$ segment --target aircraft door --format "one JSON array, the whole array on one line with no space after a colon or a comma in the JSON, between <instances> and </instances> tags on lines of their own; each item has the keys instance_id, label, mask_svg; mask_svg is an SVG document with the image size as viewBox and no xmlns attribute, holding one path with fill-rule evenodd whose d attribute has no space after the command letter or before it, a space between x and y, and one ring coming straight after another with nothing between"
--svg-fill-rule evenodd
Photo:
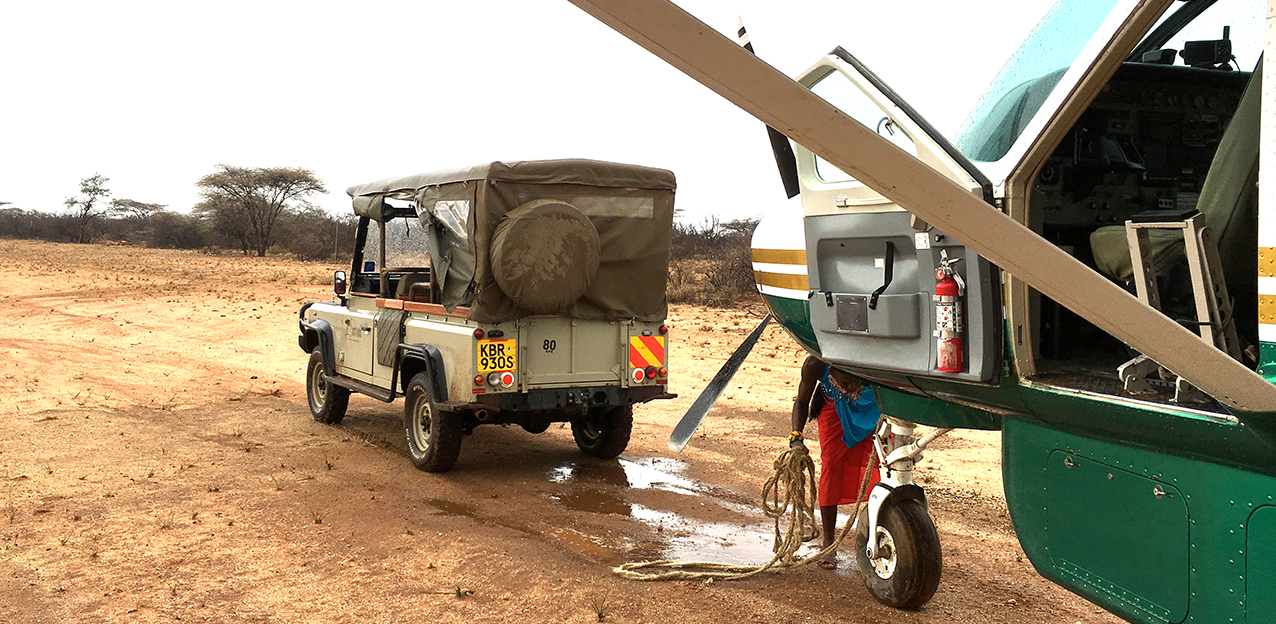
<instances>
[{"instance_id":1,"label":"aircraft door","mask_svg":"<svg viewBox=\"0 0 1276 624\"><path fill-rule=\"evenodd\" d=\"M807 252L811 322L824 360L854 368L977 381L992 381L997 373L1001 322L998 272L991 264L948 236L911 216L907 211L805 149L796 147ZM991 185L985 177L870 71L839 47L800 77L799 82L855 119L949 178L991 201ZM961 339L959 372L940 372L937 322ZM958 283L958 302L936 300L937 271L947 265L953 274L943 289Z\"/></svg>"}]
</instances>

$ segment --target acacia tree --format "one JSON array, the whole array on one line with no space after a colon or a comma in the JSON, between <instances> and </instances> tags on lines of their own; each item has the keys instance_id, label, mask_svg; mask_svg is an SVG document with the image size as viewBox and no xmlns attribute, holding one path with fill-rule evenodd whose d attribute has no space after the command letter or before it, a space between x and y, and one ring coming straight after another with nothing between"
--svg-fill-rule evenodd
<instances>
[{"instance_id":1,"label":"acacia tree","mask_svg":"<svg viewBox=\"0 0 1276 624\"><path fill-rule=\"evenodd\" d=\"M88 243L91 234L90 226L93 221L107 212L108 207L104 201L112 194L104 185L110 180L99 173L80 181L80 197L69 197L63 202L70 211L76 228L76 243Z\"/></svg>"},{"instance_id":2,"label":"acacia tree","mask_svg":"<svg viewBox=\"0 0 1276 624\"><path fill-rule=\"evenodd\" d=\"M287 210L307 205L306 201L310 194L327 192L311 170L300 168L248 168L219 165L216 172L205 176L197 183L205 200L200 205L215 223L227 225L233 222L241 224L247 230L242 240L245 254L250 247L261 257L274 242L275 227L279 219Z\"/></svg>"},{"instance_id":3,"label":"acacia tree","mask_svg":"<svg viewBox=\"0 0 1276 624\"><path fill-rule=\"evenodd\" d=\"M117 198L112 200L111 205L111 212L124 218L139 221L145 221L153 214L161 211L168 206L154 203L147 203L130 199Z\"/></svg>"}]
</instances>

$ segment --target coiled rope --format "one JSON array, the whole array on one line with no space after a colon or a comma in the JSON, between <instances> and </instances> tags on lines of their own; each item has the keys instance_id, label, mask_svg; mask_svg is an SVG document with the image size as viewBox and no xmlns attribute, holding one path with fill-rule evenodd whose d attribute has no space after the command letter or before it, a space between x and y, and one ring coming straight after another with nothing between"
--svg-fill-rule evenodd
<instances>
[{"instance_id":1,"label":"coiled rope","mask_svg":"<svg viewBox=\"0 0 1276 624\"><path fill-rule=\"evenodd\" d=\"M802 444L779 453L773 464L776 473L763 485L761 505L763 513L774 521L773 558L765 564L753 566L696 561L662 560L626 563L612 569L617 575L632 580L653 581L711 579L724 581L747 579L768 571L777 573L812 563L835 551L850 533L859 515L872 473L878 462L876 453L869 454L853 513L831 545L805 558L797 559L797 553L803 543L821 537L821 527L815 516L818 505L815 469L809 450ZM877 431L884 417L872 431Z\"/></svg>"}]
</instances>

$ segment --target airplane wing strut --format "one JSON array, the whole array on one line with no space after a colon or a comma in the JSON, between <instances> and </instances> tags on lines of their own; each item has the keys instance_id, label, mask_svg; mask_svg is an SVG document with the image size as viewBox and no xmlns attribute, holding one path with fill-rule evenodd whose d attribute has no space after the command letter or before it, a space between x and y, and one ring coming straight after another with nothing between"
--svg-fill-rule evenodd
<instances>
[{"instance_id":1,"label":"airplane wing strut","mask_svg":"<svg viewBox=\"0 0 1276 624\"><path fill-rule=\"evenodd\" d=\"M1139 302L1136 298L1040 236L947 179L667 0L571 0L574 4L775 129L954 238L1049 297L1178 374L1229 407L1244 412L1270 412L1276 410L1276 387L1163 314Z\"/></svg>"}]
</instances>

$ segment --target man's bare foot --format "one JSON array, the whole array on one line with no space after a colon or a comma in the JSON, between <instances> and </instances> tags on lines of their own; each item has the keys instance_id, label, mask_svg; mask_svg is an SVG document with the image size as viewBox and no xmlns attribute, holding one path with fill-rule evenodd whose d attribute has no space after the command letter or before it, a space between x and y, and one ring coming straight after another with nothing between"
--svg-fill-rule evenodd
<instances>
[{"instance_id":1,"label":"man's bare foot","mask_svg":"<svg viewBox=\"0 0 1276 624\"><path fill-rule=\"evenodd\" d=\"M830 553L818 561L817 565L822 569L829 570L833 570L837 568L837 558L835 553Z\"/></svg>"}]
</instances>

